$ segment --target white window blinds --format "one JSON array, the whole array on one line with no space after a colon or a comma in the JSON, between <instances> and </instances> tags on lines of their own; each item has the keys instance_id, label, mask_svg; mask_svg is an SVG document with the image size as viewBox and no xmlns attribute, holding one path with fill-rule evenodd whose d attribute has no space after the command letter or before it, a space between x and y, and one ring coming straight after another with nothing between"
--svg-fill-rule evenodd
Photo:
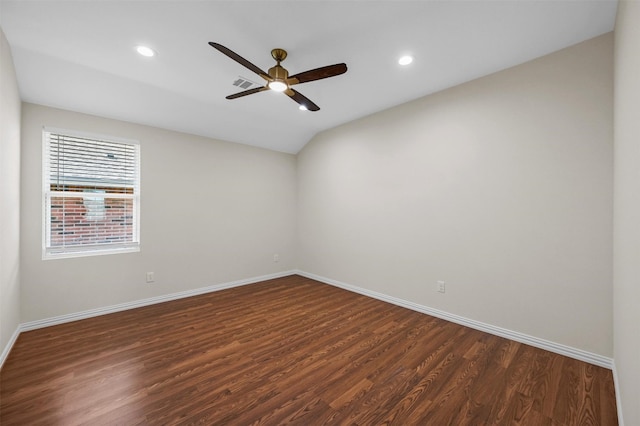
<instances>
[{"instance_id":1,"label":"white window blinds","mask_svg":"<svg viewBox=\"0 0 640 426\"><path fill-rule=\"evenodd\" d=\"M72 132L45 129L43 134L44 142L43 163L44 231L43 246L45 258L55 257L99 254L139 250L139 179L140 150L139 143L77 134Z\"/></svg>"}]
</instances>

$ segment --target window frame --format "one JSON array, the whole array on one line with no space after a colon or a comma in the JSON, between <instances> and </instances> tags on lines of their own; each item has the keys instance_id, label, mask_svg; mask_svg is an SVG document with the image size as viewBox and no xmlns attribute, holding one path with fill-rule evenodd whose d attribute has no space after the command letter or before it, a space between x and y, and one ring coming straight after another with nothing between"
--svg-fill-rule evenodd
<instances>
[{"instance_id":1,"label":"window frame","mask_svg":"<svg viewBox=\"0 0 640 426\"><path fill-rule=\"evenodd\" d=\"M45 260L139 252L140 248L140 210L141 176L141 147L139 141L106 135L44 126L42 130L42 224L42 259ZM50 198L68 192L64 197L75 198L81 197L96 198L95 192L52 191L51 187L50 172L50 145L48 135L52 133L65 136L125 145L134 146L135 158L135 183L131 194L104 193L104 199L131 199L133 212L132 223L132 241L120 244L115 243L103 244L89 244L55 247L50 247L51 235L51 203Z\"/></svg>"}]
</instances>

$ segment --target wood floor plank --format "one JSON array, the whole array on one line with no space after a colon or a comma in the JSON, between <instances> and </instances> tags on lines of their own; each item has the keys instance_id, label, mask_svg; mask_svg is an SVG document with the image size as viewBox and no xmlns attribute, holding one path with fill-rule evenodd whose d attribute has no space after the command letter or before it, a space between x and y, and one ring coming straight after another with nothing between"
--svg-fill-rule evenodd
<instances>
[{"instance_id":1,"label":"wood floor plank","mask_svg":"<svg viewBox=\"0 0 640 426\"><path fill-rule=\"evenodd\" d=\"M221 425L474 425L617 425L615 395L611 371L464 327L295 275L273 280L22 333L15 344L0 373L0 424L5 425L173 425L192 424Z\"/></svg>"},{"instance_id":2,"label":"wood floor plank","mask_svg":"<svg viewBox=\"0 0 640 426\"><path fill-rule=\"evenodd\" d=\"M518 395L518 390L522 382L527 376L533 362L534 355L530 347L521 344L513 345L508 341L504 340L502 345L514 346L518 348L514 354L512 360L506 368L503 358L496 358L480 375L471 392L471 398L479 404L484 410L488 410L488 414L484 412L482 413L488 424L503 424ZM496 381L491 381L492 377L500 378Z\"/></svg>"}]
</instances>

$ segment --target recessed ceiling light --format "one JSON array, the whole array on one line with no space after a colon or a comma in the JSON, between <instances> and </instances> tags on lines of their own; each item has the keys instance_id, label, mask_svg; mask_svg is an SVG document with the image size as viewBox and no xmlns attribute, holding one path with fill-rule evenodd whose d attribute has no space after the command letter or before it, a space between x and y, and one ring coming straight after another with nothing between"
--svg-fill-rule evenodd
<instances>
[{"instance_id":1,"label":"recessed ceiling light","mask_svg":"<svg viewBox=\"0 0 640 426\"><path fill-rule=\"evenodd\" d=\"M413 57L408 55L404 55L406 56L402 56L398 61L399 64L404 66L407 65L411 64L413 61Z\"/></svg>"},{"instance_id":2,"label":"recessed ceiling light","mask_svg":"<svg viewBox=\"0 0 640 426\"><path fill-rule=\"evenodd\" d=\"M136 47L136 51L141 55L147 57L151 57L155 56L155 51L147 46L140 45Z\"/></svg>"}]
</instances>

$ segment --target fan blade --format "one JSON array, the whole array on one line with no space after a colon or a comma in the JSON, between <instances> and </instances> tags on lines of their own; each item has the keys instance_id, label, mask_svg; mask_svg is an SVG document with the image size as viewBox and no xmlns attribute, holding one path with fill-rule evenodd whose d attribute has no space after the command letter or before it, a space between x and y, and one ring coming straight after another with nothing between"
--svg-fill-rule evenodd
<instances>
[{"instance_id":1,"label":"fan blade","mask_svg":"<svg viewBox=\"0 0 640 426\"><path fill-rule=\"evenodd\" d=\"M321 109L317 105L300 93L293 89L290 88L283 92L300 105L305 107L308 111L317 111Z\"/></svg>"},{"instance_id":2,"label":"fan blade","mask_svg":"<svg viewBox=\"0 0 640 426\"><path fill-rule=\"evenodd\" d=\"M265 80L270 81L271 79L267 73L258 67L234 52L222 45L214 42L209 42L209 45L216 49L245 67L264 78Z\"/></svg>"},{"instance_id":3,"label":"fan blade","mask_svg":"<svg viewBox=\"0 0 640 426\"><path fill-rule=\"evenodd\" d=\"M253 94L263 91L268 90L268 87L264 86L266 87L262 87L250 89L245 91L226 96L226 99L233 100L231 99L236 99L241 97Z\"/></svg>"},{"instance_id":4,"label":"fan blade","mask_svg":"<svg viewBox=\"0 0 640 426\"><path fill-rule=\"evenodd\" d=\"M347 70L347 66L343 63L331 65L303 72L292 76L287 79L288 84L293 85L322 79L339 75L345 73Z\"/></svg>"}]
</instances>

